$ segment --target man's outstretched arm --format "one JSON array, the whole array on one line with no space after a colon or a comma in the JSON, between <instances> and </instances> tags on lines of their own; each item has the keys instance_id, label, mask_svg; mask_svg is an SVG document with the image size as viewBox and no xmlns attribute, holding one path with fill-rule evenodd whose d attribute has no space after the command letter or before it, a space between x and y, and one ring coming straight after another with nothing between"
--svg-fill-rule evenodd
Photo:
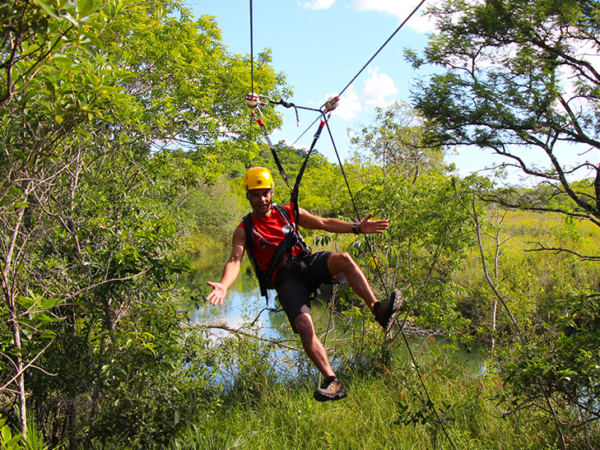
<instances>
[{"instance_id":1,"label":"man's outstretched arm","mask_svg":"<svg viewBox=\"0 0 600 450\"><path fill-rule=\"evenodd\" d=\"M333 218L325 218L314 215L301 208L299 210L300 215L299 220L300 226L307 229L316 229L336 233L353 233L353 223ZM388 229L389 224L387 220L370 220L374 214L368 214L360 223L360 232L367 234L381 234Z\"/></svg>"},{"instance_id":2,"label":"man's outstretched arm","mask_svg":"<svg viewBox=\"0 0 600 450\"><path fill-rule=\"evenodd\" d=\"M245 249L245 231L241 227L237 227L233 234L232 243L232 252L223 270L223 274L220 282L208 282L206 283L214 289L207 295L206 300L213 305L222 305L228 290L235 281L238 275L239 275L241 263Z\"/></svg>"}]
</instances>

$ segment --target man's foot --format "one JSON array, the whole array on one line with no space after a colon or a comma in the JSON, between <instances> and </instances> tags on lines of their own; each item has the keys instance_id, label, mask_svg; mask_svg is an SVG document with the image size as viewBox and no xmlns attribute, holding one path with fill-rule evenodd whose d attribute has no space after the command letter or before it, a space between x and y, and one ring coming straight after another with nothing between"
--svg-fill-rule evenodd
<instances>
[{"instance_id":1,"label":"man's foot","mask_svg":"<svg viewBox=\"0 0 600 450\"><path fill-rule=\"evenodd\" d=\"M341 399L346 398L348 394L346 390L342 384L336 377L332 376L333 377L327 377L319 389L314 392L314 398L318 401L322 402L332 400L337 400Z\"/></svg>"},{"instance_id":2,"label":"man's foot","mask_svg":"<svg viewBox=\"0 0 600 450\"><path fill-rule=\"evenodd\" d=\"M376 303L373 308L373 312L375 316L376 321L382 326L384 330L387 330L391 320L395 312L399 310L402 305L403 301L401 292L399 290L395 290L391 293L390 298L383 301Z\"/></svg>"}]
</instances>

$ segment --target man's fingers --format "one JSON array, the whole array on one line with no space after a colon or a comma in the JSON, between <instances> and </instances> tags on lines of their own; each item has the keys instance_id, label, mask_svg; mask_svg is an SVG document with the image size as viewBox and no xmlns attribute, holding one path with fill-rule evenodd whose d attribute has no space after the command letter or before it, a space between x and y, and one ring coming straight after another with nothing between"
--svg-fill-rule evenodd
<instances>
[{"instance_id":1,"label":"man's fingers","mask_svg":"<svg viewBox=\"0 0 600 450\"><path fill-rule=\"evenodd\" d=\"M210 304L214 306L218 304L222 305L223 303L223 297L215 295L214 296L211 292L206 298L206 301L210 303Z\"/></svg>"},{"instance_id":2,"label":"man's fingers","mask_svg":"<svg viewBox=\"0 0 600 450\"><path fill-rule=\"evenodd\" d=\"M372 216L373 218L373 213L369 213L363 220L363 222L364 222L368 221Z\"/></svg>"},{"instance_id":3,"label":"man's fingers","mask_svg":"<svg viewBox=\"0 0 600 450\"><path fill-rule=\"evenodd\" d=\"M365 233L383 234L383 232L387 230L389 226L389 222L387 219L381 220L369 220L373 217L373 213L369 213L363 220L361 224L362 231Z\"/></svg>"},{"instance_id":4,"label":"man's fingers","mask_svg":"<svg viewBox=\"0 0 600 450\"><path fill-rule=\"evenodd\" d=\"M206 301L214 306L218 304L223 305L223 300L225 296L224 294L225 290L221 284L216 282L211 282L209 281L206 283L214 289L205 297Z\"/></svg>"},{"instance_id":5,"label":"man's fingers","mask_svg":"<svg viewBox=\"0 0 600 450\"><path fill-rule=\"evenodd\" d=\"M221 296L215 296L211 299L210 303L214 306L218 305L216 304L223 305L223 299L225 299Z\"/></svg>"}]
</instances>

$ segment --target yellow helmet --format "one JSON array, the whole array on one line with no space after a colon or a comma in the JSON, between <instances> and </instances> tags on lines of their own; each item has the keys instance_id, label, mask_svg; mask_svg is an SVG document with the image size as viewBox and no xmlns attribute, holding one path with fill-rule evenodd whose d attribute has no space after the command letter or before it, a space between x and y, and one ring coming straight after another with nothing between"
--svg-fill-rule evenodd
<instances>
[{"instance_id":1,"label":"yellow helmet","mask_svg":"<svg viewBox=\"0 0 600 450\"><path fill-rule=\"evenodd\" d=\"M274 189L274 181L272 176L270 172L267 168L261 167L252 167L247 170L244 178L243 185L245 190L262 189Z\"/></svg>"}]
</instances>

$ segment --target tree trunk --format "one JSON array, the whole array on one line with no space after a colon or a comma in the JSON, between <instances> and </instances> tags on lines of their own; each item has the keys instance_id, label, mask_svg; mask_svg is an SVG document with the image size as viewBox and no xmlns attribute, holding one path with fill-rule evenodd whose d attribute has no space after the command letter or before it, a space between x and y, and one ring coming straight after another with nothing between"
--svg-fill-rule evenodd
<instances>
[{"instance_id":1,"label":"tree trunk","mask_svg":"<svg viewBox=\"0 0 600 450\"><path fill-rule=\"evenodd\" d=\"M21 432L25 441L27 437L27 418L26 399L23 358L22 353L22 343L20 339L20 328L18 320L18 313L15 299L17 295L14 282L9 281L14 256L17 245L17 238L20 231L25 211L25 208L20 208L18 213L16 222L13 229L11 240L4 259L5 263L2 269L2 275L1 284L5 299L9 315L9 321L13 339L13 343L16 355L16 361L12 361L16 371L16 377L15 382L17 383L19 399L19 408L21 424Z\"/></svg>"}]
</instances>

